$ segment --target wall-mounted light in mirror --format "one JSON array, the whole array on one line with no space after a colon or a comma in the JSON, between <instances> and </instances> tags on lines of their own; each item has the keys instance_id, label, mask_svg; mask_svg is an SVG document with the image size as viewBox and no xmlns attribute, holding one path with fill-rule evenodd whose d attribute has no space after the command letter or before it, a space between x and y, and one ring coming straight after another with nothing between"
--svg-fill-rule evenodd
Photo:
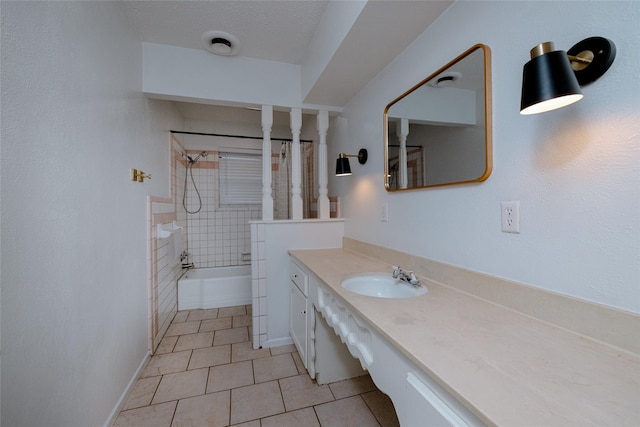
<instances>
[{"instance_id":1,"label":"wall-mounted light in mirror","mask_svg":"<svg viewBox=\"0 0 640 427\"><path fill-rule=\"evenodd\" d=\"M463 53L387 105L384 114L385 136L384 148L385 168L385 188L389 191L404 190L485 181L492 171L491 120L490 49L486 45L478 44Z\"/></svg>"}]
</instances>

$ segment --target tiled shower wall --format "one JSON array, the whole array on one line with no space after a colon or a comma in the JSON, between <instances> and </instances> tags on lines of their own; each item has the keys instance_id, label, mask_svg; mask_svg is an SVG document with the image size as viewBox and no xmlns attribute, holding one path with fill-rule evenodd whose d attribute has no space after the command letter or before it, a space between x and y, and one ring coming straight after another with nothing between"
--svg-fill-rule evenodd
<instances>
[{"instance_id":1,"label":"tiled shower wall","mask_svg":"<svg viewBox=\"0 0 640 427\"><path fill-rule=\"evenodd\" d=\"M157 239L156 225L171 223L176 220L175 206L172 199L167 199L148 196L148 212L150 236L149 243L149 256L148 265L150 269L149 274L149 313L150 339L149 348L154 352L177 311L177 300L176 283L181 271L179 259L173 259L170 253L169 239Z\"/></svg>"},{"instance_id":2,"label":"tiled shower wall","mask_svg":"<svg viewBox=\"0 0 640 427\"><path fill-rule=\"evenodd\" d=\"M201 206L191 178L191 173L187 173L187 190L186 207L191 212L199 211L192 214L186 214L188 231L187 250L190 255L190 260L198 268L230 266L250 264L251 243L249 221L260 219L262 214L261 205L221 206L219 202L218 152L209 151L208 156L197 161L191 169L201 200ZM184 185L184 174L186 170L186 161L179 181ZM197 156L201 151L191 151L186 152L193 157ZM185 212L180 198L178 211Z\"/></svg>"},{"instance_id":3,"label":"tiled shower wall","mask_svg":"<svg viewBox=\"0 0 640 427\"><path fill-rule=\"evenodd\" d=\"M178 162L179 166L176 170L176 181L181 187L176 189L179 195L177 210L179 217L185 214L188 231L187 248L191 260L197 268L249 265L251 261L251 238L249 221L262 219L262 205L221 206L219 202L219 173L218 151L208 151L207 157L201 157L193 166L191 170L202 202L201 206L191 178L191 174L187 169L187 161L181 157ZM272 196L274 200L274 219L289 219L290 175L287 171L287 162L281 157L281 153L272 153ZM307 191L313 191L313 147L308 143L302 149L304 164L303 184L308 186ZM186 214L182 202L185 178L186 173L187 190L186 207L191 212L199 212L192 214ZM187 154L194 158L203 151L187 150ZM310 209L306 206L305 217L309 216Z\"/></svg>"},{"instance_id":4,"label":"tiled shower wall","mask_svg":"<svg viewBox=\"0 0 640 427\"><path fill-rule=\"evenodd\" d=\"M179 259L170 256L170 250L169 239L157 239L156 225L167 224L176 221L181 227L186 228L186 217L184 210L178 209L177 199L181 200L182 183L179 178L184 176L184 166L179 160L183 149L179 141L173 135L170 140L171 160L171 187L171 198L148 196L147 200L148 236L148 275L149 297L149 347L153 353L167 329L177 310L177 281L182 271ZM186 247L186 235L183 235L183 248Z\"/></svg>"}]
</instances>

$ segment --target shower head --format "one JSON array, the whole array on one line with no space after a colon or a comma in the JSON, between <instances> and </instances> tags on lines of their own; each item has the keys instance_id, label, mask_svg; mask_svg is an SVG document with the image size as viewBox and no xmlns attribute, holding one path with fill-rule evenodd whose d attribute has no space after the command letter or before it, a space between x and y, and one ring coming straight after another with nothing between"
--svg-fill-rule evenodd
<instances>
[{"instance_id":1,"label":"shower head","mask_svg":"<svg viewBox=\"0 0 640 427\"><path fill-rule=\"evenodd\" d=\"M193 158L189 155L185 153L182 154L183 156L187 158L189 163L192 164L196 162L202 157L202 158L206 158L209 152L205 151L200 152L195 158Z\"/></svg>"},{"instance_id":2,"label":"shower head","mask_svg":"<svg viewBox=\"0 0 640 427\"><path fill-rule=\"evenodd\" d=\"M192 161L195 162L201 158L201 157L203 158L207 157L208 153L209 152L203 151L195 157Z\"/></svg>"}]
</instances>

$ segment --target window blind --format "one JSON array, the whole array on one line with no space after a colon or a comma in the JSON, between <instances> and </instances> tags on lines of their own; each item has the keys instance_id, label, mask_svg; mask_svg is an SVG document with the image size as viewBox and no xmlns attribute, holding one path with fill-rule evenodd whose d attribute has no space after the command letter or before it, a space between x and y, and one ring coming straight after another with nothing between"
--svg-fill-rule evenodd
<instances>
[{"instance_id":1,"label":"window blind","mask_svg":"<svg viewBox=\"0 0 640 427\"><path fill-rule=\"evenodd\" d=\"M262 200L262 156L253 150L245 150L243 151L228 151L219 153L219 165L220 205L226 205L251 204L261 204Z\"/></svg>"}]
</instances>

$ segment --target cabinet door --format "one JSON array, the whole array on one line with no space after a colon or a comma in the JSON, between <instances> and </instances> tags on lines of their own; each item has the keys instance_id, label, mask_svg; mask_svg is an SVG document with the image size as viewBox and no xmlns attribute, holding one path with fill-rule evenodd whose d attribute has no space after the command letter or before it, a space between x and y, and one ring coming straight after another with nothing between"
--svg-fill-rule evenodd
<instances>
[{"instance_id":1,"label":"cabinet door","mask_svg":"<svg viewBox=\"0 0 640 427\"><path fill-rule=\"evenodd\" d=\"M292 281L290 284L290 334L305 367L307 367L307 299Z\"/></svg>"}]
</instances>

